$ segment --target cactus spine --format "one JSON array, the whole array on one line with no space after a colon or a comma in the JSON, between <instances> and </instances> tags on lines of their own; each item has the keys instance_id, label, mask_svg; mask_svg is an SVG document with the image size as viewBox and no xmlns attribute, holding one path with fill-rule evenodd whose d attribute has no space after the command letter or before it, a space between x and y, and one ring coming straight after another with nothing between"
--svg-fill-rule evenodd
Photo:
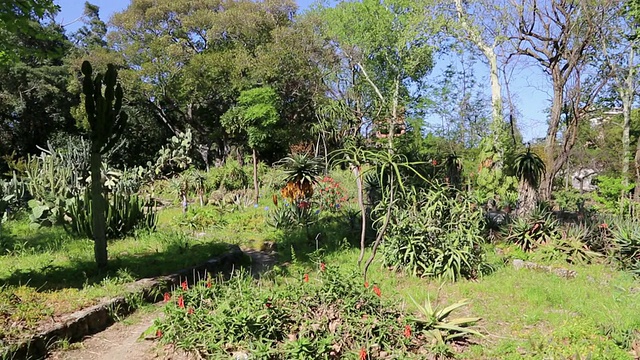
<instances>
[{"instance_id":1,"label":"cactus spine","mask_svg":"<svg viewBox=\"0 0 640 360\"><path fill-rule=\"evenodd\" d=\"M108 64L104 77L99 73L93 78L92 66L88 61L84 61L81 68L84 77L83 84L83 92L85 96L85 107L90 126L91 150L90 166L91 172L91 198L93 210L92 217L95 259L99 268L104 268L107 264L107 250L105 213L107 208L103 190L101 171L102 161L101 156L113 147L122 133L128 118L127 114L122 110L123 92L121 85L117 81L117 72L113 64Z\"/></svg>"}]
</instances>

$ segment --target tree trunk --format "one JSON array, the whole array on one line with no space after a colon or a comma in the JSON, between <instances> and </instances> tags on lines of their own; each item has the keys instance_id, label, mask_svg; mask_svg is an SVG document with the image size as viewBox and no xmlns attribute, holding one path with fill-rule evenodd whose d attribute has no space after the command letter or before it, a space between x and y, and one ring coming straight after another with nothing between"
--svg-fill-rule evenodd
<instances>
[{"instance_id":1,"label":"tree trunk","mask_svg":"<svg viewBox=\"0 0 640 360\"><path fill-rule=\"evenodd\" d=\"M105 200L103 194L103 190L101 174L101 155L99 150L92 149L91 156L91 198L94 250L95 258L98 268L106 268L108 259L106 235L105 212Z\"/></svg>"},{"instance_id":2,"label":"tree trunk","mask_svg":"<svg viewBox=\"0 0 640 360\"><path fill-rule=\"evenodd\" d=\"M634 162L636 183L637 184L640 184L640 137L638 137L637 143L636 147L635 160ZM636 188L634 192L634 201L639 202L640 200L640 190L636 184L636 186Z\"/></svg>"},{"instance_id":3,"label":"tree trunk","mask_svg":"<svg viewBox=\"0 0 640 360\"><path fill-rule=\"evenodd\" d=\"M537 192L534 187L529 184L526 180L521 180L520 182L518 191L519 195L518 201L518 205L515 212L516 216L526 216L530 214L535 208L537 204L538 200L538 196Z\"/></svg>"},{"instance_id":4,"label":"tree trunk","mask_svg":"<svg viewBox=\"0 0 640 360\"><path fill-rule=\"evenodd\" d=\"M629 52L629 69L624 88L619 89L619 93L622 101L624 121L622 139L622 155L623 153L622 165L623 183L625 186L629 184L630 146L630 132L631 110L633 100L635 84L634 78L635 74L634 67L634 62L635 50L633 46L631 46Z\"/></svg>"},{"instance_id":5,"label":"tree trunk","mask_svg":"<svg viewBox=\"0 0 640 360\"><path fill-rule=\"evenodd\" d=\"M394 89L392 103L392 115L389 124L389 132L388 136L389 148L388 152L393 153L393 142L395 134L395 126L398 121L398 115L397 110L398 106L399 86L399 78L395 78Z\"/></svg>"},{"instance_id":6,"label":"tree trunk","mask_svg":"<svg viewBox=\"0 0 640 360\"><path fill-rule=\"evenodd\" d=\"M561 119L564 96L564 81L559 69L556 67L552 69L553 91L552 103L550 117L545 142L545 169L540 187L541 191L540 198L547 201L550 200L551 196L554 178L557 172L556 166L564 164L556 164L556 151L558 131Z\"/></svg>"},{"instance_id":7,"label":"tree trunk","mask_svg":"<svg viewBox=\"0 0 640 360\"><path fill-rule=\"evenodd\" d=\"M361 226L360 249L360 254L358 260L358 266L360 266L362 261L364 257L366 236L367 220L367 216L366 209L364 204L363 193L364 192L360 169L357 165L351 165L351 169L356 179L357 191L358 198L357 199L358 203L361 213Z\"/></svg>"},{"instance_id":8,"label":"tree trunk","mask_svg":"<svg viewBox=\"0 0 640 360\"><path fill-rule=\"evenodd\" d=\"M254 201L255 199L255 204L258 204L259 199L259 195L258 174L258 166L257 153L255 149L252 149L253 165L253 172L254 194L255 194Z\"/></svg>"}]
</instances>

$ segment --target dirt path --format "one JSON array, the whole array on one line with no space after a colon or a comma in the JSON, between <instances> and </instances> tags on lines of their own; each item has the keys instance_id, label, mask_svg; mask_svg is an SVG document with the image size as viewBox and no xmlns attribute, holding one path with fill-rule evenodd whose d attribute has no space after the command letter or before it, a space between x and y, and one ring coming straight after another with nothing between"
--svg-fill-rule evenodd
<instances>
[{"instance_id":1,"label":"dirt path","mask_svg":"<svg viewBox=\"0 0 640 360\"><path fill-rule=\"evenodd\" d=\"M117 359L128 360L140 359L140 360L163 359L186 360L193 359L186 354L175 352L170 349L164 349L151 339L144 339L140 336L153 324L154 320L162 315L162 304L157 304L136 312L122 321L116 323L102 332L89 337L81 343L71 344L67 350L60 350L53 353L47 358L57 360L113 360Z\"/></svg>"},{"instance_id":2,"label":"dirt path","mask_svg":"<svg viewBox=\"0 0 640 360\"><path fill-rule=\"evenodd\" d=\"M116 323L100 333L90 336L80 343L71 344L68 349L55 351L47 358L54 360L150 360L155 359L192 360L197 358L189 354L167 347L163 347L151 339L142 339L142 334L153 325L154 320L162 316L162 302L152 306L146 307L134 313L122 321ZM244 250L246 254L252 257L252 273L256 275L270 269L275 263L275 258L269 254L253 250Z\"/></svg>"}]
</instances>

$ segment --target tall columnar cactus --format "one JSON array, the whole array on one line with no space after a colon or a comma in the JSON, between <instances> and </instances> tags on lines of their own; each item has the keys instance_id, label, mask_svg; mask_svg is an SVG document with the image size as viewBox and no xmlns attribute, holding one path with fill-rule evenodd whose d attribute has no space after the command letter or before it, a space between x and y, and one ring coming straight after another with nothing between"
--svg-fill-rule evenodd
<instances>
[{"instance_id":1,"label":"tall columnar cactus","mask_svg":"<svg viewBox=\"0 0 640 360\"><path fill-rule=\"evenodd\" d=\"M107 266L107 251L105 214L107 206L103 192L103 183L101 173L102 160L101 156L115 145L123 130L128 118L127 114L122 110L123 92L121 85L117 81L117 72L114 65L108 64L104 77L99 73L93 78L92 67L88 61L84 61L81 70L84 75L83 86L83 92L85 96L85 107L90 126L91 150L90 166L91 172L91 199L94 210L92 214L94 245L95 256L98 267L102 268Z\"/></svg>"}]
</instances>

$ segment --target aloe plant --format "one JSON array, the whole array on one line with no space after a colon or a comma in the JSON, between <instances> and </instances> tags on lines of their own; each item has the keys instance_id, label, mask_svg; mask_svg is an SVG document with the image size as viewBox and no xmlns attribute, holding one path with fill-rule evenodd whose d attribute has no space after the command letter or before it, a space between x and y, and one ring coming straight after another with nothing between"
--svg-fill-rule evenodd
<instances>
[{"instance_id":1,"label":"aloe plant","mask_svg":"<svg viewBox=\"0 0 640 360\"><path fill-rule=\"evenodd\" d=\"M432 306L429 296L423 305L418 304L411 296L411 298L421 316L408 319L416 324L416 331L420 331L426 336L431 339L431 346L441 346L445 345L450 341L467 337L473 335L481 337L484 335L469 327L477 323L482 318L474 317L449 318L452 312L469 304L469 302L465 299L443 308Z\"/></svg>"},{"instance_id":2,"label":"aloe plant","mask_svg":"<svg viewBox=\"0 0 640 360\"><path fill-rule=\"evenodd\" d=\"M107 206L103 193L103 185L101 177L102 155L110 150L115 144L125 127L128 117L122 109L123 99L123 91L121 86L117 81L117 72L113 64L108 64L105 75L98 73L93 79L93 70L91 65L88 61L84 61L81 70L84 75L83 86L83 92L85 96L85 108L90 125L91 151L90 163L91 175L91 199L94 209L92 216L95 258L99 268L106 267L108 258L107 251L105 214Z\"/></svg>"}]
</instances>

